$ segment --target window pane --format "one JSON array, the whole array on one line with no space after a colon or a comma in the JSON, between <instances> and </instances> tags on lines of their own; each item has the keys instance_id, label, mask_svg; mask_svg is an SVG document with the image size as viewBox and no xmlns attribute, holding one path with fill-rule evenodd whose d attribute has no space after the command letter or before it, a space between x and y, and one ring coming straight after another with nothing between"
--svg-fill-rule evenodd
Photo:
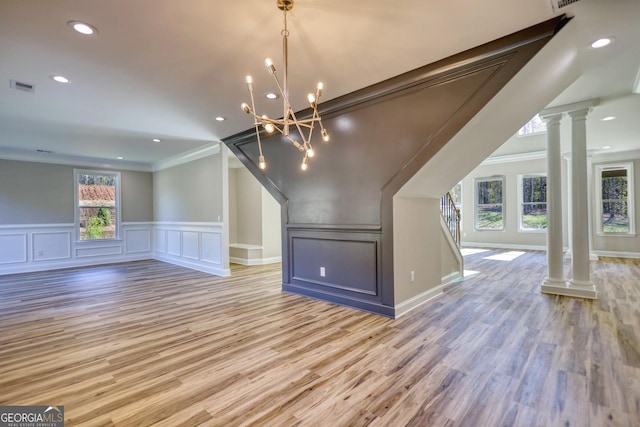
<instances>
[{"instance_id":1,"label":"window pane","mask_svg":"<svg viewBox=\"0 0 640 427\"><path fill-rule=\"evenodd\" d=\"M476 228L481 229L503 229L503 223L502 204L494 204L492 205L487 205L477 206L476 213L477 211L476 222Z\"/></svg>"},{"instance_id":2,"label":"window pane","mask_svg":"<svg viewBox=\"0 0 640 427\"><path fill-rule=\"evenodd\" d=\"M625 201L603 201L602 206L602 230L606 233L626 233L630 232L630 227L627 202Z\"/></svg>"},{"instance_id":3,"label":"window pane","mask_svg":"<svg viewBox=\"0 0 640 427\"><path fill-rule=\"evenodd\" d=\"M532 204L524 204L523 207L522 228L529 230L539 230L547 228L547 207L546 203L542 203L538 204L530 203Z\"/></svg>"},{"instance_id":4,"label":"window pane","mask_svg":"<svg viewBox=\"0 0 640 427\"><path fill-rule=\"evenodd\" d=\"M502 204L502 180L495 180L491 181L483 181L477 182L477 204L481 205L486 204Z\"/></svg>"},{"instance_id":5,"label":"window pane","mask_svg":"<svg viewBox=\"0 0 640 427\"><path fill-rule=\"evenodd\" d=\"M523 177L522 181L523 189L522 187L523 202L528 203L546 203L546 177Z\"/></svg>"},{"instance_id":6,"label":"window pane","mask_svg":"<svg viewBox=\"0 0 640 427\"><path fill-rule=\"evenodd\" d=\"M111 239L116 237L116 220L115 222L116 214L115 207L92 207L86 208L82 207L79 209L80 215L80 240L107 239Z\"/></svg>"},{"instance_id":7,"label":"window pane","mask_svg":"<svg viewBox=\"0 0 640 427\"><path fill-rule=\"evenodd\" d=\"M626 174L623 176L615 176L605 177L604 172L602 179L602 200L612 199L623 200L627 200L627 183L626 170L622 172Z\"/></svg>"},{"instance_id":8,"label":"window pane","mask_svg":"<svg viewBox=\"0 0 640 427\"><path fill-rule=\"evenodd\" d=\"M116 177L112 175L98 175L78 174L78 194L80 230L80 240L109 239L117 237L116 222L117 215L116 206Z\"/></svg>"}]
</instances>

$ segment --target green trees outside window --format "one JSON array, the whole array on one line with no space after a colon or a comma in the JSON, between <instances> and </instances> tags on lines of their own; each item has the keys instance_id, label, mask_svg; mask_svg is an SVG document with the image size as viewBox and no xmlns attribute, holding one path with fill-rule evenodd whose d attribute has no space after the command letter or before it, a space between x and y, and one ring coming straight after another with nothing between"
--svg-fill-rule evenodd
<instances>
[{"instance_id":1,"label":"green trees outside window","mask_svg":"<svg viewBox=\"0 0 640 427\"><path fill-rule=\"evenodd\" d=\"M476 197L475 222L475 228L478 230L504 230L504 208L503 197L504 177L497 178L488 178L476 179L475 183Z\"/></svg>"}]
</instances>

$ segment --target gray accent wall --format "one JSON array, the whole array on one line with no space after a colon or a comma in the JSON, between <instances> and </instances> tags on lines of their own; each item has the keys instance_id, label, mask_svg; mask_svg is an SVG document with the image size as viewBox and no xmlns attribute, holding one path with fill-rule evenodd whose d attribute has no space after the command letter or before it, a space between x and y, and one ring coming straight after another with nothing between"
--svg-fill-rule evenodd
<instances>
[{"instance_id":1,"label":"gray accent wall","mask_svg":"<svg viewBox=\"0 0 640 427\"><path fill-rule=\"evenodd\" d=\"M69 224L74 222L74 169L107 170L121 172L122 222L144 222L153 220L152 174L148 172L123 171L116 169L103 169L99 168L7 160L0 159L0 225L37 224Z\"/></svg>"},{"instance_id":2,"label":"gray accent wall","mask_svg":"<svg viewBox=\"0 0 640 427\"><path fill-rule=\"evenodd\" d=\"M223 153L218 153L153 173L153 206L154 220L162 222L217 222L223 220L223 187L222 176L223 172L222 159Z\"/></svg>"},{"instance_id":3,"label":"gray accent wall","mask_svg":"<svg viewBox=\"0 0 640 427\"><path fill-rule=\"evenodd\" d=\"M252 129L223 141L282 205L283 255L283 289L290 291L394 317L395 304L410 295L394 290L394 210L393 195L501 90L504 86L552 37L565 21L563 17L559 17L503 38L320 105L323 121L332 138L330 143L314 142L317 155L311 160L307 173L300 170L301 154L279 135L262 135L263 151L269 165L264 172L257 167L258 153L257 141ZM439 223L435 222L434 246L440 247ZM307 117L311 111L298 112L298 117ZM433 276L438 285L441 278L439 272Z\"/></svg>"}]
</instances>

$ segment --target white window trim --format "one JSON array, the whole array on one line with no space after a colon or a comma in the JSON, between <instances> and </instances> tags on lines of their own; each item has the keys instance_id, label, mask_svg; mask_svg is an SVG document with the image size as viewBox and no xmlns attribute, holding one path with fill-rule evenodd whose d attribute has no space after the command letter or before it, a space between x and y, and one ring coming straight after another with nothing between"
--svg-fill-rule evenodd
<instances>
[{"instance_id":1,"label":"white window trim","mask_svg":"<svg viewBox=\"0 0 640 427\"><path fill-rule=\"evenodd\" d=\"M523 227L523 203L524 205L522 185L524 178L546 177L546 173L531 173L527 174L518 175L517 178L518 186L517 190L518 198L518 232L523 233L546 233L548 229L527 229ZM544 203L547 204L547 217L548 215L548 200Z\"/></svg>"},{"instance_id":2,"label":"white window trim","mask_svg":"<svg viewBox=\"0 0 640 427\"><path fill-rule=\"evenodd\" d=\"M102 170L74 169L74 215L75 233L76 235L75 240L77 244L87 244L99 242L111 242L121 240L121 213L122 209L121 204L121 173L116 171ZM116 234L114 238L106 239L102 239L80 240L80 221L79 192L78 174L97 175L111 175L115 177L116 181L116 192L115 196L116 208Z\"/></svg>"},{"instance_id":3,"label":"white window trim","mask_svg":"<svg viewBox=\"0 0 640 427\"><path fill-rule=\"evenodd\" d=\"M505 176L494 176L490 177L475 178L473 181L473 225L475 231L484 232L504 232L506 229L506 183ZM478 228L478 183L483 182L487 182L490 181L502 181L502 216L503 220L502 224L502 228L497 228L493 229L487 228Z\"/></svg>"},{"instance_id":4,"label":"white window trim","mask_svg":"<svg viewBox=\"0 0 640 427\"><path fill-rule=\"evenodd\" d=\"M605 164L601 164L595 165L596 173L595 181L596 189L596 235L606 237L632 237L636 236L635 225L635 211L634 204L635 194L634 185L633 162L623 162L625 163ZM602 184L601 179L603 171L611 170L614 169L627 169L627 187L628 195L627 206L629 218L629 232L620 233L604 232L602 228Z\"/></svg>"}]
</instances>

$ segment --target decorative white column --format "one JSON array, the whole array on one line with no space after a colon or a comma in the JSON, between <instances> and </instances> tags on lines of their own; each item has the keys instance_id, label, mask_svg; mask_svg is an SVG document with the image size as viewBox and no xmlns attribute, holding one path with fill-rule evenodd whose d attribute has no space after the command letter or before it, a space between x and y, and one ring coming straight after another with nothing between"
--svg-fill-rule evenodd
<instances>
[{"instance_id":1,"label":"decorative white column","mask_svg":"<svg viewBox=\"0 0 640 427\"><path fill-rule=\"evenodd\" d=\"M568 282L569 294L575 296L593 299L597 298L595 287L590 279L589 234L589 208L586 137L586 118L591 108L583 108L567 112L572 120L571 186L572 218L572 279Z\"/></svg>"},{"instance_id":2,"label":"decorative white column","mask_svg":"<svg viewBox=\"0 0 640 427\"><path fill-rule=\"evenodd\" d=\"M567 288L563 268L563 247L562 202L561 152L560 123L563 112L542 116L547 128L547 181L546 185L547 191L547 275L541 287L541 292L558 294Z\"/></svg>"}]
</instances>

